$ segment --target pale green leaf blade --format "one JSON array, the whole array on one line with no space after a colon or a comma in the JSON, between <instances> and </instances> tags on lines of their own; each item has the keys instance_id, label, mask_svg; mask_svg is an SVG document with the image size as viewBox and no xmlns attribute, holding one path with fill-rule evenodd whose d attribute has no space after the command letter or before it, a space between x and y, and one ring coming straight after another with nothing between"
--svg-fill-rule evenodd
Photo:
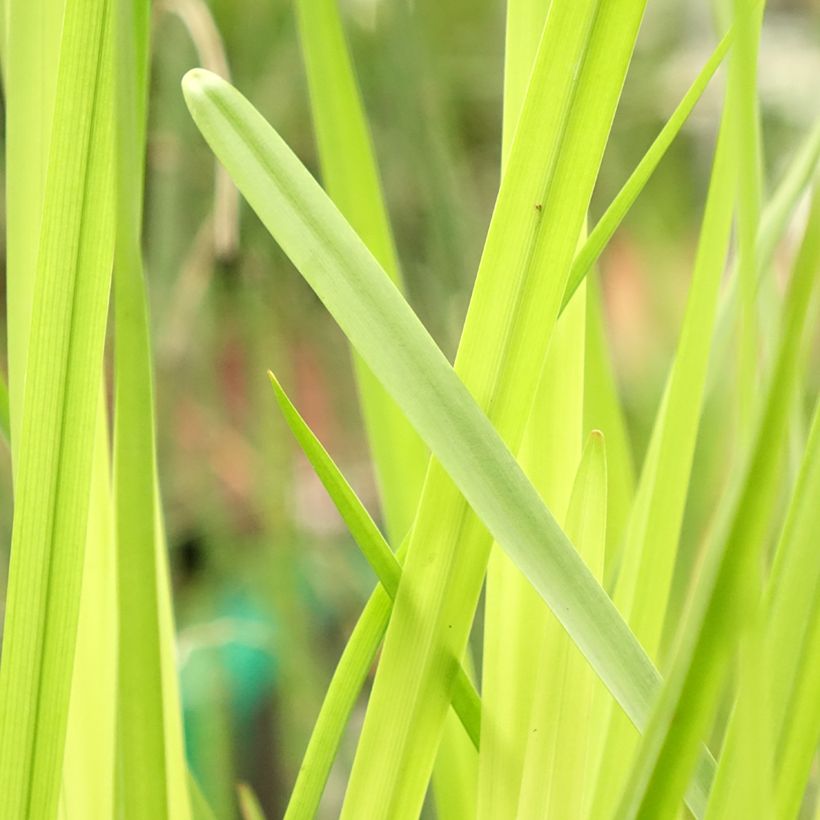
<instances>
[{"instance_id":1,"label":"pale green leaf blade","mask_svg":"<svg viewBox=\"0 0 820 820\"><path fill-rule=\"evenodd\" d=\"M409 308L332 204L273 130L242 96L216 77L198 69L185 77L185 93L195 120L244 193L356 345L448 469L502 543L511 552L539 590L563 616L565 624L600 675L639 725L646 718L651 697L657 690L658 676L609 600L557 526L510 455Z\"/></svg>"},{"instance_id":2,"label":"pale green leaf blade","mask_svg":"<svg viewBox=\"0 0 820 820\"><path fill-rule=\"evenodd\" d=\"M568 646L566 633L524 576L506 555L507 571L514 573L517 583L506 584L507 598L501 602L500 609L508 607L517 620L505 616L500 625L508 634L500 636L502 641L518 634L516 643L521 654L517 662L518 677L504 686L507 695L518 708L518 725L514 725L513 743L523 756L521 770L498 771L496 776L507 777L515 788L515 803L498 807L501 816L529 815L534 807L548 801L557 777L561 776L554 764L558 746L559 726L562 722L562 699L553 686L562 687ZM583 441L585 307L586 289L582 287L557 323L545 362L539 386L518 456L522 467L549 508L555 512L559 524L564 524L582 451ZM525 783L536 781L535 797ZM518 804L522 796L530 805ZM540 636L533 646L533 635ZM503 666L495 674L504 674Z\"/></svg>"},{"instance_id":3,"label":"pale green leaf blade","mask_svg":"<svg viewBox=\"0 0 820 820\"><path fill-rule=\"evenodd\" d=\"M379 586L370 597L348 640L329 684L306 750L285 814L285 820L311 820L316 816L324 788L351 712L360 694L386 630L392 608L392 601L383 587Z\"/></svg>"},{"instance_id":4,"label":"pale green leaf blade","mask_svg":"<svg viewBox=\"0 0 820 820\"><path fill-rule=\"evenodd\" d=\"M757 286L759 290L767 272L778 243L783 236L796 207L813 177L820 161L820 119L818 119L810 131L803 139L761 215L755 255L757 260ZM713 340L708 384L711 391L729 365L732 330L737 320L739 297L737 267L733 265L727 287L722 297Z\"/></svg>"},{"instance_id":5,"label":"pale green leaf blade","mask_svg":"<svg viewBox=\"0 0 820 820\"><path fill-rule=\"evenodd\" d=\"M352 536L380 581L392 599L396 593L401 574L401 566L373 520L330 456L300 415L273 373L269 370L268 374L277 403L288 426L330 497Z\"/></svg>"},{"instance_id":6,"label":"pale green leaf blade","mask_svg":"<svg viewBox=\"0 0 820 820\"><path fill-rule=\"evenodd\" d=\"M758 263L756 257L760 215L761 185L760 126L757 93L757 61L764 6L750 0L734 0L733 5L736 36L734 51L730 62L729 91L732 100L733 142L737 157L738 187L738 250L737 273L739 288L739 302L736 379L738 392L738 423L737 434L740 447L745 447L752 434L754 400L758 386L758 369L760 334L756 295Z\"/></svg>"},{"instance_id":7,"label":"pale green leaf blade","mask_svg":"<svg viewBox=\"0 0 820 820\"><path fill-rule=\"evenodd\" d=\"M794 691L788 705L790 718L777 747L777 756L779 772L775 786L775 817L785 820L798 816L801 804L811 772L820 736L820 691L818 684L820 675L820 598L815 589L814 608L809 619Z\"/></svg>"},{"instance_id":8,"label":"pale green leaf blade","mask_svg":"<svg viewBox=\"0 0 820 820\"><path fill-rule=\"evenodd\" d=\"M543 603L512 561L497 544L492 546L488 563L485 590L482 667L482 736L479 766L477 820L514 815L517 808L529 726L535 690L535 675L528 674L533 658L529 620L542 617ZM506 5L504 68L504 90L502 104L502 177L509 157L549 7L549 0L511 0ZM550 408L550 397L541 402L536 394L533 416L542 417ZM522 458L522 465L532 480L532 462L539 463L536 452L528 462ZM555 419L566 409L562 401L555 413ZM539 391L548 391L542 378ZM558 394L563 397L571 390Z\"/></svg>"},{"instance_id":9,"label":"pale green leaf blade","mask_svg":"<svg viewBox=\"0 0 820 820\"><path fill-rule=\"evenodd\" d=\"M116 576L114 549L113 507L111 494L108 422L104 393L101 388L98 392L98 410L93 459L91 492L72 686L63 764L61 807L67 817L107 817L115 814L116 713L117 709L116 680L117 657Z\"/></svg>"},{"instance_id":10,"label":"pale green leaf blade","mask_svg":"<svg viewBox=\"0 0 820 820\"><path fill-rule=\"evenodd\" d=\"M538 732L530 734L518 808L516 816L522 818L561 817L572 818L584 816L587 798L593 786L589 779L592 772L588 764L598 727L591 725L594 698L598 695L606 695L589 666L565 633L555 636L547 656L550 664L539 669L539 690L549 692L549 698L542 698L535 703L550 703L548 713ZM593 575L601 580L605 558L607 474L604 440L599 431L593 431L588 438L577 472L566 516L567 531ZM547 729L548 738L538 738Z\"/></svg>"},{"instance_id":11,"label":"pale green leaf blade","mask_svg":"<svg viewBox=\"0 0 820 820\"><path fill-rule=\"evenodd\" d=\"M35 278L32 274L37 264L56 86L65 0L7 0L4 4L6 42L3 49L3 91L5 111L5 135L6 255L9 415L9 431L19 436L22 424L24 389Z\"/></svg>"},{"instance_id":12,"label":"pale green leaf blade","mask_svg":"<svg viewBox=\"0 0 820 820\"><path fill-rule=\"evenodd\" d=\"M638 197L677 136L727 54L732 43L733 35L731 29L719 43L660 132L594 228L574 259L563 300L562 309L568 304L571 298L612 237L625 216Z\"/></svg>"},{"instance_id":13,"label":"pale green leaf blade","mask_svg":"<svg viewBox=\"0 0 820 820\"><path fill-rule=\"evenodd\" d=\"M312 112L325 188L342 213L401 291L403 284L363 105L344 37L337 0L300 0L296 4L301 45L306 65ZM399 543L410 529L427 463L427 451L417 434L393 401L359 358L353 355L362 408L388 533L393 543Z\"/></svg>"},{"instance_id":14,"label":"pale green leaf blade","mask_svg":"<svg viewBox=\"0 0 820 820\"><path fill-rule=\"evenodd\" d=\"M119 584L119 706L118 723L121 782L119 796L125 818L184 818L190 814L187 772L182 745L169 585L156 473L152 360L141 245L143 175L145 144L150 4L140 0L116 4L117 48L116 77L117 101L117 224L115 266L115 350L114 487Z\"/></svg>"},{"instance_id":15,"label":"pale green leaf blade","mask_svg":"<svg viewBox=\"0 0 820 820\"><path fill-rule=\"evenodd\" d=\"M532 404L571 263L642 14L643 3L561 2L552 3L498 196L456 360L456 370L511 449L517 451ZM349 785L345 808L347 815L411 815L420 807L447 708L453 671L449 658L463 651L476 607L490 549L490 539L435 459L428 473L397 600L387 635Z\"/></svg>"},{"instance_id":16,"label":"pale green leaf blade","mask_svg":"<svg viewBox=\"0 0 820 820\"><path fill-rule=\"evenodd\" d=\"M702 410L710 352L711 331L715 322L721 281L729 245L735 196L735 175L729 117L724 115L718 138L690 288L678 345L655 419L650 442L626 530L614 600L651 656L657 660L678 549L678 545ZM607 816L619 799L636 746L637 734L618 711L611 712L594 804L595 817Z\"/></svg>"},{"instance_id":17,"label":"pale green leaf blade","mask_svg":"<svg viewBox=\"0 0 820 820\"><path fill-rule=\"evenodd\" d=\"M779 764L776 790L777 817L796 817L817 740L816 714L805 698L816 679L803 669L812 663L812 632L817 615L817 594L820 581L820 556L816 548L816 536L820 522L820 508L816 502L820 488L820 406L815 413L800 472L777 550L766 601L764 664L769 680L765 714L757 717L769 721ZM744 767L744 741L737 714L733 714L729 722L709 803L709 818L726 817L732 802L743 790L748 789ZM754 680L741 679L741 698L743 688L756 685ZM809 713L801 714L806 707Z\"/></svg>"},{"instance_id":18,"label":"pale green leaf blade","mask_svg":"<svg viewBox=\"0 0 820 820\"><path fill-rule=\"evenodd\" d=\"M108 4L102 0L69 0L63 30L54 119L42 218L28 357L17 463L12 548L0 684L0 791L8 816L53 817L57 810L79 608L109 289L113 234L111 175L112 156L110 67L112 39Z\"/></svg>"},{"instance_id":19,"label":"pale green leaf blade","mask_svg":"<svg viewBox=\"0 0 820 820\"><path fill-rule=\"evenodd\" d=\"M712 543L676 658L647 730L618 815L626 818L664 816L675 809L695 759L697 747L713 712L730 655L750 605L762 545L777 491L777 469L783 448L800 361L799 352L808 305L820 266L820 197L816 197L787 296L776 362L756 431L754 445L743 466L731 503Z\"/></svg>"},{"instance_id":20,"label":"pale green leaf blade","mask_svg":"<svg viewBox=\"0 0 820 820\"><path fill-rule=\"evenodd\" d=\"M268 375L278 404L285 420L363 554L391 599L395 598L401 576L401 566L373 520L337 466L301 416L273 373L269 371ZM453 705L473 743L477 746L479 741L480 707L479 698L465 671L461 670L456 679L453 697Z\"/></svg>"}]
</instances>

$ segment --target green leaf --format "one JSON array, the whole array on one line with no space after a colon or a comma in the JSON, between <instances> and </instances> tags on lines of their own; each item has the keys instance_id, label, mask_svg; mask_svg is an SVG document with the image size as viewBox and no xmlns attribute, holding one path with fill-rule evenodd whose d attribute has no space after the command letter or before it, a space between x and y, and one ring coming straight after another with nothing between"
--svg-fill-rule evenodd
<instances>
[{"instance_id":1,"label":"green leaf","mask_svg":"<svg viewBox=\"0 0 820 820\"><path fill-rule=\"evenodd\" d=\"M456 371L508 445L517 452L530 411L591 192L643 9L643 3L567 3L553 1L492 218L456 362ZM463 651L477 602L489 553L490 541L444 469L434 459L427 476L398 595L386 638L351 776L343 815L413 815L420 807L446 712L454 670L448 660Z\"/></svg>"},{"instance_id":2,"label":"green leaf","mask_svg":"<svg viewBox=\"0 0 820 820\"><path fill-rule=\"evenodd\" d=\"M186 818L190 813L188 786L182 747L169 585L157 489L151 351L141 247L142 201L145 143L150 5L144 0L117 2L117 53L116 76L117 100L117 221L115 267L115 363L114 486L119 585L119 709L120 801L125 818Z\"/></svg>"},{"instance_id":3,"label":"green leaf","mask_svg":"<svg viewBox=\"0 0 820 820\"><path fill-rule=\"evenodd\" d=\"M820 590L815 588L814 606L809 618L794 690L788 705L789 719L777 748L777 758L779 771L775 786L775 816L784 820L798 816L802 799L810 776L820 735L820 691L817 684L820 679L820 607L817 594ZM816 495L811 503L816 507Z\"/></svg>"},{"instance_id":4,"label":"green leaf","mask_svg":"<svg viewBox=\"0 0 820 820\"><path fill-rule=\"evenodd\" d=\"M273 373L267 371L278 404L287 424L326 490L354 539L391 599L395 598L401 577L401 566L373 520L334 462L300 415ZM456 690L453 695L453 704L474 745L478 747L480 732L480 703L479 698L466 673L462 669L455 679Z\"/></svg>"},{"instance_id":5,"label":"green leaf","mask_svg":"<svg viewBox=\"0 0 820 820\"><path fill-rule=\"evenodd\" d=\"M369 598L348 640L329 684L285 813L285 820L313 820L317 813L321 797L346 725L364 684L386 630L392 608L392 600L380 584Z\"/></svg>"},{"instance_id":6,"label":"green leaf","mask_svg":"<svg viewBox=\"0 0 820 820\"><path fill-rule=\"evenodd\" d=\"M500 543L508 550L548 602L621 704L641 726L659 682L657 674L606 595L584 565L458 377L363 244L278 135L243 97L219 78L196 69L183 80L186 99L197 124L242 191L363 356L413 422Z\"/></svg>"},{"instance_id":7,"label":"green leaf","mask_svg":"<svg viewBox=\"0 0 820 820\"><path fill-rule=\"evenodd\" d=\"M735 170L728 113L724 115L719 134L689 294L678 346L660 403L625 536L614 600L651 656L657 660L668 602L702 409L711 348L710 343L717 310L719 291L730 239L735 191ZM594 805L596 816L605 816L616 804L634 754L637 736L621 713L611 713Z\"/></svg>"},{"instance_id":8,"label":"green leaf","mask_svg":"<svg viewBox=\"0 0 820 820\"><path fill-rule=\"evenodd\" d=\"M312 112L325 188L342 213L401 291L403 284L377 170L373 148L358 87L344 37L337 0L298 0L297 5L300 39L306 65ZM410 424L364 363L353 355L362 408L388 533L393 543L399 543L411 526L427 462L427 450Z\"/></svg>"},{"instance_id":9,"label":"green leaf","mask_svg":"<svg viewBox=\"0 0 820 820\"><path fill-rule=\"evenodd\" d=\"M147 2L121 2L117 4L117 244L115 258L115 362L114 487L119 585L119 705L118 720L122 810L126 818L167 818L168 808L156 561L155 460L150 352L140 241L142 199L148 26Z\"/></svg>"},{"instance_id":10,"label":"green leaf","mask_svg":"<svg viewBox=\"0 0 820 820\"><path fill-rule=\"evenodd\" d=\"M754 400L758 386L757 366L760 343L756 302L757 280L756 247L760 216L761 183L760 128L757 94L757 63L763 7L753 0L733 0L735 26L737 31L736 43L730 64L729 89L732 99L734 148L737 154L738 192L738 259L737 264L740 302L737 357L738 409L738 435L740 446L745 447L752 433Z\"/></svg>"},{"instance_id":11,"label":"green leaf","mask_svg":"<svg viewBox=\"0 0 820 820\"><path fill-rule=\"evenodd\" d=\"M786 438L787 424L795 392L802 332L812 291L820 266L820 198L816 197L795 267L784 308L782 330L776 361L756 430L752 448L739 473L739 478L709 550L673 666L644 737L618 817L664 817L674 811L694 763L697 747L712 715L731 653L753 600L761 550L776 497L778 468Z\"/></svg>"},{"instance_id":12,"label":"green leaf","mask_svg":"<svg viewBox=\"0 0 820 820\"><path fill-rule=\"evenodd\" d=\"M395 597L401 575L401 566L373 520L335 463L301 416L273 373L267 371L277 403L290 430L325 488L353 538L391 598Z\"/></svg>"},{"instance_id":13,"label":"green leaf","mask_svg":"<svg viewBox=\"0 0 820 820\"><path fill-rule=\"evenodd\" d=\"M574 260L563 299L562 309L566 307L575 292L608 243L672 144L728 52L733 40L733 33L731 29L722 39L662 129L592 231Z\"/></svg>"},{"instance_id":14,"label":"green leaf","mask_svg":"<svg viewBox=\"0 0 820 820\"><path fill-rule=\"evenodd\" d=\"M594 673L566 634L555 636L545 655L551 663L539 665L536 692L549 692L549 698L536 699L533 723L540 730L529 735L519 803L516 816L523 818L575 818L585 816L585 802L592 789L590 777L593 773L588 764L598 727L591 725L594 699L605 691L595 691L600 685ZM600 432L593 431L589 437L579 466L566 516L566 529L593 575L600 580L603 572L606 540L606 509L607 475L604 440Z\"/></svg>"},{"instance_id":15,"label":"green leaf","mask_svg":"<svg viewBox=\"0 0 820 820\"><path fill-rule=\"evenodd\" d=\"M378 175L377 165L363 106L344 36L337 0L301 0L297 5L300 38L306 65L312 112L324 182L328 193L400 290L403 284ZM410 424L364 363L354 354L353 359L359 394L387 531L394 543L399 543L411 527L428 457L427 450ZM455 758L473 753L458 736L450 739L450 759L453 767L461 771L470 765ZM446 798L444 791L453 791L446 778L439 778L435 794L437 803Z\"/></svg>"},{"instance_id":16,"label":"green leaf","mask_svg":"<svg viewBox=\"0 0 820 820\"><path fill-rule=\"evenodd\" d=\"M766 696L765 720L770 724L779 763L776 793L778 817L796 817L817 742L819 716L806 695L815 691L817 677L809 677L808 666L814 662L811 647L818 616L817 595L820 584L820 556L816 548L816 536L820 522L820 509L816 502L820 488L820 409L818 405L783 530L777 549L766 598L765 637L762 653L769 684ZM743 768L744 743L737 716L733 714L728 727L709 804L709 817L725 817L732 800L753 785L747 782L750 776ZM748 676L740 681L741 693L746 686L756 686L754 679ZM764 715L758 713L757 720L764 720Z\"/></svg>"},{"instance_id":17,"label":"green leaf","mask_svg":"<svg viewBox=\"0 0 820 820\"><path fill-rule=\"evenodd\" d=\"M6 159L4 166L6 197L6 238L9 423L10 438L19 437L22 425L24 390L35 283L33 272L37 267L46 179L49 156L65 0L6 0L4 7L3 85Z\"/></svg>"},{"instance_id":18,"label":"green leaf","mask_svg":"<svg viewBox=\"0 0 820 820\"><path fill-rule=\"evenodd\" d=\"M63 767L61 810L67 818L106 817L115 815L115 771L116 751L117 667L116 570L114 559L113 507L111 494L108 428L105 395L102 389L98 389L98 404L82 587Z\"/></svg>"},{"instance_id":19,"label":"green leaf","mask_svg":"<svg viewBox=\"0 0 820 820\"><path fill-rule=\"evenodd\" d=\"M534 618L542 618L543 603L509 557L498 545L493 545L488 562L485 591L482 666L482 737L479 764L477 820L515 815L517 807L535 686L535 676L528 673L534 657L530 635L542 625L526 624ZM506 6L502 135L502 178L506 169L549 6L545 0L510 0ZM551 416L548 395L541 402L536 395L532 416L558 418L567 407L563 401ZM533 464L538 464L540 454L535 447L521 463L531 480ZM549 389L542 378L539 391L546 394ZM561 397L576 396L572 390L560 392ZM571 425L578 418L571 412L567 420Z\"/></svg>"},{"instance_id":20,"label":"green leaf","mask_svg":"<svg viewBox=\"0 0 820 820\"><path fill-rule=\"evenodd\" d=\"M820 160L820 117L800 144L761 216L755 255L757 262L757 286L759 290L766 274L771 270L771 261L778 243L789 225L789 221L801 197L811 182ZM733 266L721 302L712 345L709 379L709 391L723 378L729 364L732 331L736 324L739 301L737 267Z\"/></svg>"},{"instance_id":21,"label":"green leaf","mask_svg":"<svg viewBox=\"0 0 820 820\"><path fill-rule=\"evenodd\" d=\"M553 335L519 456L520 463L549 508L555 511L560 524L564 524L583 447L585 302L586 293L583 287L560 318ZM561 724L562 699L546 684L565 667L567 635L521 572L505 557L508 566L518 580L506 585L507 597L496 607L510 610L516 617L515 621L508 617L501 619L508 632L499 639L510 640L517 632L520 655L517 665L519 685L526 697L521 698L513 680L506 687L509 697L521 701L523 723L515 728L514 743L523 756L523 779L534 776L547 796L556 784L554 778L562 775L552 764L557 742L557 727ZM526 788L522 781L522 772L503 772L515 786L515 802L500 812L505 817L533 811L533 806L519 805L519 791L526 799ZM533 635L543 637L533 644Z\"/></svg>"},{"instance_id":22,"label":"green leaf","mask_svg":"<svg viewBox=\"0 0 820 820\"><path fill-rule=\"evenodd\" d=\"M109 291L113 235L111 174L112 166L111 14L106 0L68 0L62 36L53 128L41 225L23 403L15 468L15 500L10 571L0 679L0 786L4 812L13 817L53 817L57 812L78 617Z\"/></svg>"}]
</instances>

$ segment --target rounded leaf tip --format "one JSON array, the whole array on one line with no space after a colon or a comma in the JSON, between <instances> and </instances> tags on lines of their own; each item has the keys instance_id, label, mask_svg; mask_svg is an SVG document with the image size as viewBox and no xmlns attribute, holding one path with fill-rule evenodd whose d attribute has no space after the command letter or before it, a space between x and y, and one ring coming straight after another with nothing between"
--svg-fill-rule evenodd
<instances>
[{"instance_id":1,"label":"rounded leaf tip","mask_svg":"<svg viewBox=\"0 0 820 820\"><path fill-rule=\"evenodd\" d=\"M212 72L206 69L198 67L188 70L182 78L181 84L184 96L188 99L204 90L209 86L214 86L222 82L218 76Z\"/></svg>"}]
</instances>

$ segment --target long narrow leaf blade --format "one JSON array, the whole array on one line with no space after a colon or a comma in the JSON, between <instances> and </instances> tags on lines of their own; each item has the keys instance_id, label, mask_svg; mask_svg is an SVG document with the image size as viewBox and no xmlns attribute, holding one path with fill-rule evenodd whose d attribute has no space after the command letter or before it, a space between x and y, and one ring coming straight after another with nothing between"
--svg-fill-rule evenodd
<instances>
[{"instance_id":1,"label":"long narrow leaf blade","mask_svg":"<svg viewBox=\"0 0 820 820\"><path fill-rule=\"evenodd\" d=\"M0 793L8 816L53 817L57 808L79 606L109 287L113 236L111 174L112 157L110 63L112 53L110 9L106 0L68 0L63 33L54 122L34 293L31 340L29 345L16 480L16 502L0 683Z\"/></svg>"},{"instance_id":2,"label":"long narrow leaf blade","mask_svg":"<svg viewBox=\"0 0 820 820\"><path fill-rule=\"evenodd\" d=\"M733 36L731 31L723 37L662 129L592 231L579 252L575 256L563 299L562 310L566 306L582 281L596 261L663 158L683 126L728 52L732 42Z\"/></svg>"},{"instance_id":3,"label":"long narrow leaf blade","mask_svg":"<svg viewBox=\"0 0 820 820\"><path fill-rule=\"evenodd\" d=\"M754 446L744 465L732 504L715 536L674 664L652 716L619 811L624 818L664 816L674 809L694 763L695 750L712 714L729 658L749 606L751 580L755 578L756 567L775 497L777 471L796 382L801 338L812 290L820 268L820 197L816 196L787 297L777 359L755 435Z\"/></svg>"},{"instance_id":4,"label":"long narrow leaf blade","mask_svg":"<svg viewBox=\"0 0 820 820\"><path fill-rule=\"evenodd\" d=\"M334 462L300 415L273 373L269 371L268 375L278 404L289 427L328 493L354 539L391 599L395 598L401 576L401 566L373 520ZM453 704L473 743L478 747L480 715L479 698L466 673L462 669L456 679Z\"/></svg>"},{"instance_id":5,"label":"long narrow leaf blade","mask_svg":"<svg viewBox=\"0 0 820 820\"><path fill-rule=\"evenodd\" d=\"M337 0L299 0L296 5L324 186L330 196L399 289L403 291L403 283L383 197L372 144L359 91L345 41ZM353 358L360 392L362 408L388 533L394 544L404 538L412 522L427 461L426 449L397 406L357 356Z\"/></svg>"},{"instance_id":6,"label":"long narrow leaf blade","mask_svg":"<svg viewBox=\"0 0 820 820\"><path fill-rule=\"evenodd\" d=\"M184 80L185 97L199 127L242 191L369 364L407 414L501 544L508 550L557 614L601 677L634 721L642 727L659 682L658 675L604 592L589 572L448 363L368 251L278 135L240 94L214 75L195 69Z\"/></svg>"}]
</instances>

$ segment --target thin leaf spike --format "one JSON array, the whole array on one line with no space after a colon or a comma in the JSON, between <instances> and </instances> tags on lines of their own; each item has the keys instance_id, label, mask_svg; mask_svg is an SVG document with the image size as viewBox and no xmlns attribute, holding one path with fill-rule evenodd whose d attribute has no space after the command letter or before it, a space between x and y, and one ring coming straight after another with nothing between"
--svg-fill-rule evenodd
<instances>
[{"instance_id":1,"label":"thin leaf spike","mask_svg":"<svg viewBox=\"0 0 820 820\"><path fill-rule=\"evenodd\" d=\"M273 373L267 371L277 401L287 424L311 464L361 551L391 599L395 599L401 577L401 565L364 506L329 455L299 413ZM477 748L479 741L480 707L479 697L466 672L462 668L454 681L453 705L473 743Z\"/></svg>"}]
</instances>

